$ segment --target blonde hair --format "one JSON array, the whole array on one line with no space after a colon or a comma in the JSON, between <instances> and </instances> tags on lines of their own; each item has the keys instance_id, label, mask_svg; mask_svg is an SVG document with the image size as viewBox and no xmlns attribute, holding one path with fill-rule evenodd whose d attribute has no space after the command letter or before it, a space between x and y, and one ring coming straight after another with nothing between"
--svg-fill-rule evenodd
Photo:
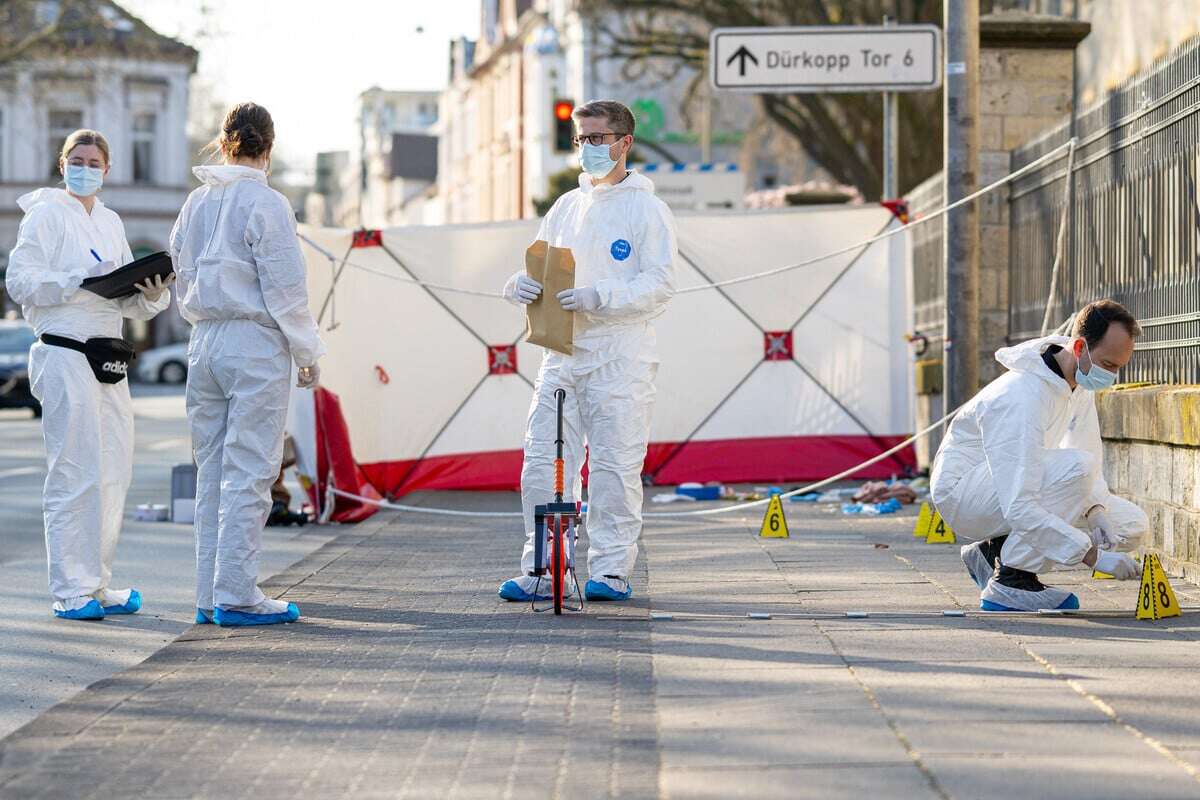
<instances>
[{"instance_id":1,"label":"blonde hair","mask_svg":"<svg viewBox=\"0 0 1200 800\"><path fill-rule=\"evenodd\" d=\"M69 157L70 152L78 146L94 145L100 150L106 167L110 165L110 148L107 139L97 131L86 129L80 129L69 135L64 142L60 155L60 164L65 163Z\"/></svg>"}]
</instances>

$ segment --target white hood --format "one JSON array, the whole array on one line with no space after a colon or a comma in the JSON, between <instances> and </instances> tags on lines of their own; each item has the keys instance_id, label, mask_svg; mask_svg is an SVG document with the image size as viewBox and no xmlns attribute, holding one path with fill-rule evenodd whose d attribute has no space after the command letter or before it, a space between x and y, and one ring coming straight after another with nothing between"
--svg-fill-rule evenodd
<instances>
[{"instance_id":1,"label":"white hood","mask_svg":"<svg viewBox=\"0 0 1200 800\"><path fill-rule=\"evenodd\" d=\"M20 209L26 213L36 206L43 204L49 204L58 205L73 211L87 213L82 203L63 189L51 187L43 187L25 194L18 198L17 203ZM93 209L104 207L102 202L97 197Z\"/></svg>"},{"instance_id":2,"label":"white hood","mask_svg":"<svg viewBox=\"0 0 1200 800\"><path fill-rule=\"evenodd\" d=\"M628 177L616 184L601 184L597 185L593 178L584 171L579 175L579 186L581 193L594 199L614 195L619 192L632 191L644 191L654 194L654 186L651 180L635 170L630 170Z\"/></svg>"},{"instance_id":3,"label":"white hood","mask_svg":"<svg viewBox=\"0 0 1200 800\"><path fill-rule=\"evenodd\" d=\"M254 180L266 185L267 181L266 173L262 170L239 165L202 165L193 167L192 171L196 178L206 185L222 185L245 179Z\"/></svg>"},{"instance_id":4,"label":"white hood","mask_svg":"<svg viewBox=\"0 0 1200 800\"><path fill-rule=\"evenodd\" d=\"M1065 348L1072 342L1070 337L1055 335L1029 340L1016 345L998 350L995 355L996 360L1007 369L1014 372L1031 374L1050 382L1057 388L1063 380L1049 370L1042 359L1042 354L1050 345L1057 345Z\"/></svg>"}]
</instances>

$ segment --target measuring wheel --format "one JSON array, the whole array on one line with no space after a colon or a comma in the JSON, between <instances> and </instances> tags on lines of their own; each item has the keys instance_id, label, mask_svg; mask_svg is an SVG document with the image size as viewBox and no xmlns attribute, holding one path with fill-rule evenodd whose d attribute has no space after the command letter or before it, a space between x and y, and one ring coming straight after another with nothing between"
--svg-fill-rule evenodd
<instances>
[{"instance_id":1,"label":"measuring wheel","mask_svg":"<svg viewBox=\"0 0 1200 800\"><path fill-rule=\"evenodd\" d=\"M548 574L552 598L552 606L556 615L561 615L564 610L582 611L584 606L583 593L575 573L575 559L574 554L580 520L578 504L563 501L564 486L563 437L563 408L566 392L560 389L555 392L557 403L557 456L555 464L555 499L553 503L535 506L534 561L534 574L539 577L538 588L542 585L540 579ZM550 609L537 606L538 589L535 589L532 607L539 612ZM578 598L578 605L573 606L566 604L574 596ZM574 581L574 591L568 591L568 580Z\"/></svg>"}]
</instances>

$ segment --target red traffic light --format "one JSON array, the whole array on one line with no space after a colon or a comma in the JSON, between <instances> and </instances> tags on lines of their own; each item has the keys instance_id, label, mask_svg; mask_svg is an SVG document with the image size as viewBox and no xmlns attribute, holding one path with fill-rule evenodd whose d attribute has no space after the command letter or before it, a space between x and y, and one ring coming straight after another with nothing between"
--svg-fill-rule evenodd
<instances>
[{"instance_id":1,"label":"red traffic light","mask_svg":"<svg viewBox=\"0 0 1200 800\"><path fill-rule=\"evenodd\" d=\"M572 115L573 107L572 103L565 101L556 101L554 108L554 114L556 119L564 122L570 120Z\"/></svg>"}]
</instances>

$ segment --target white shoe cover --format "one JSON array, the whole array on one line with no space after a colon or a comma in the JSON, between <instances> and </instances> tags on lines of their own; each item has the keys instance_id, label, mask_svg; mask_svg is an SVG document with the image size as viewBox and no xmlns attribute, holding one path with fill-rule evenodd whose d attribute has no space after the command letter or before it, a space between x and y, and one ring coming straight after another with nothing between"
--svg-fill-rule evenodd
<instances>
[{"instance_id":1,"label":"white shoe cover","mask_svg":"<svg viewBox=\"0 0 1200 800\"><path fill-rule=\"evenodd\" d=\"M981 590L985 589L995 570L993 565L988 563L987 559L982 550L983 542L978 542L963 546L960 550L960 557L967 569L972 579Z\"/></svg>"},{"instance_id":2,"label":"white shoe cover","mask_svg":"<svg viewBox=\"0 0 1200 800\"><path fill-rule=\"evenodd\" d=\"M81 609L94 599L90 594L83 596L75 597L65 600L58 600L53 603L53 611L66 612Z\"/></svg>"},{"instance_id":3,"label":"white shoe cover","mask_svg":"<svg viewBox=\"0 0 1200 800\"><path fill-rule=\"evenodd\" d=\"M102 607L119 606L123 606L129 602L132 593L132 589L101 589L91 596L98 601Z\"/></svg>"},{"instance_id":4,"label":"white shoe cover","mask_svg":"<svg viewBox=\"0 0 1200 800\"><path fill-rule=\"evenodd\" d=\"M288 601L266 598L258 604L252 606L230 607L224 607L229 610L258 615L270 615L287 613L288 607Z\"/></svg>"},{"instance_id":5,"label":"white shoe cover","mask_svg":"<svg viewBox=\"0 0 1200 800\"><path fill-rule=\"evenodd\" d=\"M548 570L540 579L536 576L525 575L514 579L525 593L533 595L536 587L538 595L549 598L553 592L551 575ZM565 595L571 595L575 590L574 580L568 571L566 579Z\"/></svg>"},{"instance_id":6,"label":"white shoe cover","mask_svg":"<svg viewBox=\"0 0 1200 800\"><path fill-rule=\"evenodd\" d=\"M1005 610L1035 612L1044 609L1079 609L1078 600L1074 594L1061 588L1047 586L1041 591L1030 591L1018 589L1000 584L996 577L992 577L980 595L982 610ZM1004 608L987 608L984 603Z\"/></svg>"}]
</instances>

